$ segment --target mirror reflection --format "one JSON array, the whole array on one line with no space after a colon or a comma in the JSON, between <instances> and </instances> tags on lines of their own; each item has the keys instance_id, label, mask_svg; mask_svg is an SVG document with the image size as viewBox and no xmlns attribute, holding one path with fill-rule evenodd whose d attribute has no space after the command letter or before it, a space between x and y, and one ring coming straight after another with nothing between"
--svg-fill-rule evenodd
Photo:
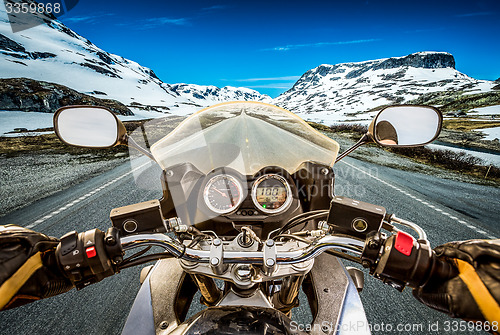
<instances>
[{"instance_id":1,"label":"mirror reflection","mask_svg":"<svg viewBox=\"0 0 500 335\"><path fill-rule=\"evenodd\" d=\"M116 117L112 113L106 109L97 107L77 107L73 108L66 108L60 111L55 120L55 127L61 140L70 145L88 147L109 147L115 145L118 139L118 125Z\"/></svg>"},{"instance_id":2,"label":"mirror reflection","mask_svg":"<svg viewBox=\"0 0 500 335\"><path fill-rule=\"evenodd\" d=\"M432 108L423 106L396 106L386 108L380 112L375 121L374 134L376 141L380 144L390 146L413 146L426 144L435 139L439 133L441 125L441 114L436 110Z\"/></svg>"}]
</instances>

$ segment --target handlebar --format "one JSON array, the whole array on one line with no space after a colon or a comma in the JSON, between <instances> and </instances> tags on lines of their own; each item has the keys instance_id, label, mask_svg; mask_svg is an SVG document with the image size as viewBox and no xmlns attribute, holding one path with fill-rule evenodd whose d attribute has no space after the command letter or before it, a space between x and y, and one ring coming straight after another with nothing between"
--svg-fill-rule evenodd
<instances>
[{"instance_id":1,"label":"handlebar","mask_svg":"<svg viewBox=\"0 0 500 335\"><path fill-rule=\"evenodd\" d=\"M380 233L363 240L343 235L328 235L312 241L304 247L292 250L286 250L272 239L265 240L261 251L242 251L224 250L222 241L217 238L212 240L211 250L202 250L187 247L177 240L167 235L158 233L129 235L121 238L112 228L105 234L97 229L79 234L72 232L63 237L56 253L60 267L77 288L82 288L120 271L120 269L154 260L173 256L184 261L209 264L216 267L222 264L251 264L271 268L277 265L295 264L307 261L330 249L341 250L335 255L349 259L355 259L365 267L370 269L370 274L399 290L407 286L415 288L424 286L430 281L445 280L456 275L456 269L451 265L438 259L426 240L416 240L409 235L400 231L396 234L388 237ZM151 255L151 257L135 258L131 262L123 261L124 251L146 246L158 246L165 249L165 253ZM358 257L350 255L342 252L350 252Z\"/></svg>"},{"instance_id":2,"label":"handlebar","mask_svg":"<svg viewBox=\"0 0 500 335\"><path fill-rule=\"evenodd\" d=\"M439 260L431 249L427 240L415 240L409 235L399 231L397 234L385 239L379 239L377 243L373 243L376 238L371 238L365 241L346 236L328 235L317 240L305 247L295 250L287 251L281 250L275 252L273 264L283 265L303 262L315 257L327 250L334 249L353 253L358 256L360 261L365 267L370 268L370 273L398 290L402 290L405 286L416 287L424 286L431 281L442 281L451 278L457 274L455 268L449 263ZM124 250L150 245L154 245L162 247L170 254L185 261L201 263L210 263L213 256L209 250L201 250L188 248L179 242L166 235L160 234L141 234L122 238L121 242ZM267 252L263 251L224 251L222 261L225 265L235 263L261 265L265 264ZM274 245L273 239L263 242L267 246L269 241ZM340 252L338 256L343 257Z\"/></svg>"},{"instance_id":3,"label":"handlebar","mask_svg":"<svg viewBox=\"0 0 500 335\"><path fill-rule=\"evenodd\" d=\"M324 251L328 249L334 248L355 253L361 256L364 246L364 242L356 239L343 236L334 236L330 235L314 241L309 245L301 249L290 251L276 251L276 264L291 264L303 262L315 257ZM122 237L121 243L124 250L127 250L144 246L153 245L162 247L175 257L188 261L202 263L209 263L211 258L210 251L188 248L179 242L164 234L141 234ZM223 263L231 264L235 263L252 264L260 265L264 263L264 251L224 251L223 255Z\"/></svg>"}]
</instances>

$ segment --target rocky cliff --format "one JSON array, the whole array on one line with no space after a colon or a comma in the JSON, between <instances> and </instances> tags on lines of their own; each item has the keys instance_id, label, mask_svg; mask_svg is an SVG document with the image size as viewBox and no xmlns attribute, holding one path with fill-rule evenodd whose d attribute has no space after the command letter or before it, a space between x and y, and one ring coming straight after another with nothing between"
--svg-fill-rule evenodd
<instances>
[{"instance_id":1,"label":"rocky cliff","mask_svg":"<svg viewBox=\"0 0 500 335\"><path fill-rule=\"evenodd\" d=\"M62 106L73 105L91 105L107 107L115 113L121 115L133 115L130 109L118 101L107 99L101 99L78 92L61 85L24 78L13 78L11 79L0 79L0 109L7 111L42 112L47 113L52 113Z\"/></svg>"}]
</instances>

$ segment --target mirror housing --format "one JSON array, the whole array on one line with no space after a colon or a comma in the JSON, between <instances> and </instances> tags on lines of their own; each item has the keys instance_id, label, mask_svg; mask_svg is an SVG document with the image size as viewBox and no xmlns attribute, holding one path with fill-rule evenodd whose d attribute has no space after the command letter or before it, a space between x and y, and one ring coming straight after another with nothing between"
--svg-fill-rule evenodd
<instances>
[{"instance_id":1,"label":"mirror housing","mask_svg":"<svg viewBox=\"0 0 500 335\"><path fill-rule=\"evenodd\" d=\"M437 109L431 106L415 105L391 105L382 109L373 120L369 126L368 131L358 142L337 156L335 162L338 162L359 147L370 142L375 142L381 146L390 147L412 147L425 145L436 139L441 131L443 118L441 112Z\"/></svg>"},{"instance_id":2,"label":"mirror housing","mask_svg":"<svg viewBox=\"0 0 500 335\"><path fill-rule=\"evenodd\" d=\"M115 114L105 107L77 105L78 106L66 106L58 109L54 115L54 129L57 136L64 143L72 146L90 148L109 148L121 144L127 144L127 135L125 127Z\"/></svg>"},{"instance_id":3,"label":"mirror housing","mask_svg":"<svg viewBox=\"0 0 500 335\"><path fill-rule=\"evenodd\" d=\"M373 141L382 146L391 147L412 147L426 145L433 141L438 137L441 130L443 117L439 110L431 106L413 105L394 105L383 108L377 115L371 123L369 127L368 134Z\"/></svg>"}]
</instances>

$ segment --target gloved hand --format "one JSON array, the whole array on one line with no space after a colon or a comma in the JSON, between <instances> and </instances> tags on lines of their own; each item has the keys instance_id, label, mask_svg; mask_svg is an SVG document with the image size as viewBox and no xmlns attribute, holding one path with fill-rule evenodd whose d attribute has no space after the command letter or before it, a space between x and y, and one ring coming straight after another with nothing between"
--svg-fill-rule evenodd
<instances>
[{"instance_id":1,"label":"gloved hand","mask_svg":"<svg viewBox=\"0 0 500 335\"><path fill-rule=\"evenodd\" d=\"M73 284L63 276L57 265L54 251L60 240L25 228L13 225L0 226L0 310L13 308L31 302L66 292L73 288Z\"/></svg>"},{"instance_id":2,"label":"gloved hand","mask_svg":"<svg viewBox=\"0 0 500 335\"><path fill-rule=\"evenodd\" d=\"M412 290L416 299L430 307L454 317L462 318L468 321L487 321L491 324L495 321L500 324L500 239L498 240L472 240L460 242L451 242L435 248L436 255L442 260L450 263L458 269L458 275L444 282L430 282L422 288Z\"/></svg>"}]
</instances>

